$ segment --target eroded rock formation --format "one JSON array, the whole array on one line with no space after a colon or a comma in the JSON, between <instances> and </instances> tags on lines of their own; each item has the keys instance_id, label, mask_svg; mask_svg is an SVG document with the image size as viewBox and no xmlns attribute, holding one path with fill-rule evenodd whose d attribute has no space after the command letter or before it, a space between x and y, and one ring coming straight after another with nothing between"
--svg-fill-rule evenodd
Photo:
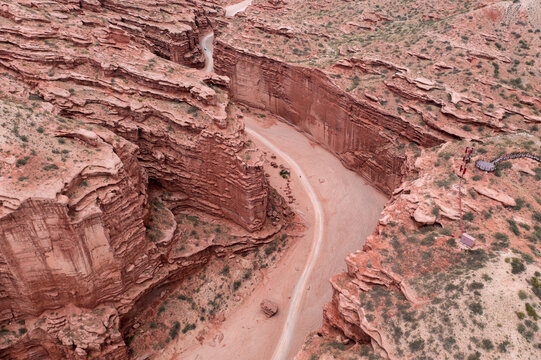
<instances>
[{"instance_id":1,"label":"eroded rock formation","mask_svg":"<svg viewBox=\"0 0 541 360\"><path fill-rule=\"evenodd\" d=\"M533 83L510 75L540 76L532 67L537 61L531 47L539 39L519 27L527 26L528 13L515 11L512 16L516 22L506 33L518 34L509 39L490 34L499 34L500 20L507 6L490 0L467 5L468 16L455 4L441 5L428 0L415 13L410 5L404 8L397 4L386 4L383 9L377 1L356 4L317 1L308 6L302 1L290 1L283 7L269 7L265 1L256 1L241 16L231 19L216 40L215 53L215 71L230 77L232 98L255 107L266 109L282 117L334 153L350 168L358 172L379 188L389 194L400 185L405 173L405 145L426 148L457 139L479 139L484 135L526 128L539 121L539 112L531 95L536 91ZM366 33L366 29L344 24L337 19L350 18L369 23L374 34ZM461 25L451 26L445 21L434 21L433 11L443 12L449 17L460 14L453 22ZM498 42L494 50L496 40L509 42L509 49L515 48L525 60L514 59ZM474 18L485 32L478 34L470 30L470 18ZM507 75L499 71L500 67L510 67ZM464 86L474 83L476 88Z\"/></svg>"},{"instance_id":2,"label":"eroded rock formation","mask_svg":"<svg viewBox=\"0 0 541 360\"><path fill-rule=\"evenodd\" d=\"M362 249L346 257L347 272L334 275L330 280L333 291L332 301L323 308L324 326L318 331L325 337L312 336L296 358L302 360L328 353L325 345L343 338L353 340L342 355L355 354L365 344L370 344L374 352L385 358L399 359L409 354L415 358L437 354L454 355L475 353L475 337L462 338L461 334L482 321L480 332L487 343L500 344L513 358L521 351L535 357L535 335L521 335L514 329L522 323L513 311L520 312L525 305L517 299L517 292L535 296L536 288L531 285L539 266L539 253L535 244L539 235L540 208L537 202L539 177L521 175L512 169L507 169L498 177L487 175L476 169L466 176L463 188L463 200L465 231L477 239L473 251L459 245L460 228L458 221L458 189L452 185L457 178L453 171L461 161L460 155L444 161L446 152L459 152L466 143L457 142L423 152L410 170L411 176L394 193L383 212L373 235L367 238ZM473 155L494 154L508 147L517 151L527 149L541 150L539 137L524 134L488 138L487 145L477 145ZM497 195L484 190L489 182L499 189ZM419 220L415 213L422 213L421 219L434 218L434 226ZM506 315L493 316L498 308L506 308ZM535 162L523 160L522 166L536 166ZM524 203L532 203L531 208L525 208Z\"/></svg>"},{"instance_id":3,"label":"eroded rock formation","mask_svg":"<svg viewBox=\"0 0 541 360\"><path fill-rule=\"evenodd\" d=\"M219 88L228 80L183 67L153 55L157 50L150 44L146 47L131 39L140 39L129 32L115 28L104 13L93 13L48 3L43 5L43 11L65 14L66 19L55 22L55 26L46 34L41 33L38 25L50 21L43 15L35 15L25 6L17 6L17 19L27 16L26 21L18 23L9 18L15 5L7 7L5 20L12 23L9 27L10 31L3 34L5 45L0 60L6 76L14 78L26 88L17 90L40 98L54 105L58 113L105 126L139 146L139 157L149 176L171 191L182 192L186 204L226 217L253 230L261 227L265 212L267 195L261 170L245 162L239 155L244 149L241 124L233 120L228 120L226 112L227 98ZM86 17L102 19L103 25L80 23ZM68 36L70 29L79 27L76 40ZM215 90L205 84L217 86ZM125 37L119 38L119 31Z\"/></svg>"},{"instance_id":4,"label":"eroded rock formation","mask_svg":"<svg viewBox=\"0 0 541 360\"><path fill-rule=\"evenodd\" d=\"M24 358L28 355L44 358L84 358L88 356L119 359L128 357L120 329L130 324L131 314L138 309L155 286L178 280L195 271L214 256L252 248L280 229L280 219L265 225L269 205L281 209L278 203L271 201L259 154L245 138L242 123L227 114L228 97L224 91L229 79L183 66L200 66L202 59L198 45L200 35L210 29L212 17L222 11L211 3L169 2L18 2L1 3L0 65L3 88L0 169L0 320L1 326L0 357ZM235 222L250 232L258 231L251 242L249 233L235 242L203 243L192 251L170 253L183 236L172 214L184 209L197 209ZM155 202L162 204L163 215L156 217Z\"/></svg>"},{"instance_id":5,"label":"eroded rock formation","mask_svg":"<svg viewBox=\"0 0 541 360\"><path fill-rule=\"evenodd\" d=\"M231 78L231 92L234 99L252 106L268 110L282 117L312 137L342 159L345 165L360 173L367 178L376 186L388 193L398 185L403 174L403 164L405 157L395 150L394 138L388 136L384 129L391 129L424 146L432 146L442 141L432 136L428 136L401 119L388 113L381 107L366 101L357 100L339 88L321 70L292 65L246 52L218 41L215 47L216 60L215 65L216 71Z\"/></svg>"}]
</instances>

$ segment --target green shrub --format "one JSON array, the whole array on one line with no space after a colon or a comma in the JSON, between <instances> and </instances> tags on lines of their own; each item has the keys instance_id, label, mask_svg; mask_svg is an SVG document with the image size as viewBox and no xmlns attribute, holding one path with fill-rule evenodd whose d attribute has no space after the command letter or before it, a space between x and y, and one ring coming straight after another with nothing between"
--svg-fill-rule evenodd
<instances>
[{"instance_id":1,"label":"green shrub","mask_svg":"<svg viewBox=\"0 0 541 360\"><path fill-rule=\"evenodd\" d=\"M515 221L516 220L511 219L507 219L508 224L509 228L515 235L520 236L520 234L521 234Z\"/></svg>"},{"instance_id":2,"label":"green shrub","mask_svg":"<svg viewBox=\"0 0 541 360\"><path fill-rule=\"evenodd\" d=\"M197 325L193 324L188 323L188 325L187 323L183 329L182 328L182 333L184 334L196 328L196 326Z\"/></svg>"},{"instance_id":3,"label":"green shrub","mask_svg":"<svg viewBox=\"0 0 541 360\"><path fill-rule=\"evenodd\" d=\"M420 339L418 339L416 340L411 342L410 341L408 345L410 349L412 352L416 352L424 349L424 340Z\"/></svg>"},{"instance_id":4,"label":"green shrub","mask_svg":"<svg viewBox=\"0 0 541 360\"><path fill-rule=\"evenodd\" d=\"M498 247L508 247L509 245L509 239L507 235L503 233L497 232L494 235L494 237L497 241L495 245Z\"/></svg>"},{"instance_id":5,"label":"green shrub","mask_svg":"<svg viewBox=\"0 0 541 360\"><path fill-rule=\"evenodd\" d=\"M473 281L469 286L468 284L468 288L470 291L474 290L478 290L484 288L484 284L479 282Z\"/></svg>"},{"instance_id":6,"label":"green shrub","mask_svg":"<svg viewBox=\"0 0 541 360\"><path fill-rule=\"evenodd\" d=\"M230 269L228 265L225 265L221 271L220 270L220 274L226 276L230 276Z\"/></svg>"},{"instance_id":7,"label":"green shrub","mask_svg":"<svg viewBox=\"0 0 541 360\"><path fill-rule=\"evenodd\" d=\"M526 311L529 316L534 318L537 321L539 317L532 305L528 303L525 304Z\"/></svg>"},{"instance_id":8,"label":"green shrub","mask_svg":"<svg viewBox=\"0 0 541 360\"><path fill-rule=\"evenodd\" d=\"M58 168L59 167L55 164L48 164L43 167L43 170L47 171L52 170L57 170Z\"/></svg>"},{"instance_id":9,"label":"green shrub","mask_svg":"<svg viewBox=\"0 0 541 360\"><path fill-rule=\"evenodd\" d=\"M463 219L466 221L472 221L474 220L474 216L473 212L468 212L463 215Z\"/></svg>"},{"instance_id":10,"label":"green shrub","mask_svg":"<svg viewBox=\"0 0 541 360\"><path fill-rule=\"evenodd\" d=\"M169 336L171 339L175 339L178 334L178 333L180 329L180 323L177 321L175 321L174 324L169 331Z\"/></svg>"},{"instance_id":11,"label":"green shrub","mask_svg":"<svg viewBox=\"0 0 541 360\"><path fill-rule=\"evenodd\" d=\"M468 306L471 312L475 314L482 315L483 313L483 308L481 304L482 303L475 302L468 305Z\"/></svg>"},{"instance_id":12,"label":"green shrub","mask_svg":"<svg viewBox=\"0 0 541 360\"><path fill-rule=\"evenodd\" d=\"M505 341L501 343L498 346L498 350L503 353L506 352L507 352L507 346L511 345L509 341Z\"/></svg>"},{"instance_id":13,"label":"green shrub","mask_svg":"<svg viewBox=\"0 0 541 360\"><path fill-rule=\"evenodd\" d=\"M525 271L525 266L522 260L518 258L513 258L511 262L512 269L512 273L515 274L521 273L521 272Z\"/></svg>"},{"instance_id":14,"label":"green shrub","mask_svg":"<svg viewBox=\"0 0 541 360\"><path fill-rule=\"evenodd\" d=\"M482 348L488 351L494 349L494 346L490 339L483 339L481 343Z\"/></svg>"},{"instance_id":15,"label":"green shrub","mask_svg":"<svg viewBox=\"0 0 541 360\"><path fill-rule=\"evenodd\" d=\"M519 197L520 198L515 199L516 205L517 206L513 207L513 210L518 211L522 209L522 208L525 204L525 200Z\"/></svg>"},{"instance_id":16,"label":"green shrub","mask_svg":"<svg viewBox=\"0 0 541 360\"><path fill-rule=\"evenodd\" d=\"M541 299L541 283L536 276L532 276L530 280L530 284L532 285L532 290L536 296L540 299Z\"/></svg>"},{"instance_id":17,"label":"green shrub","mask_svg":"<svg viewBox=\"0 0 541 360\"><path fill-rule=\"evenodd\" d=\"M345 350L345 348L344 344L340 342L335 341L330 343L329 342L329 346L336 349L341 350Z\"/></svg>"}]
</instances>

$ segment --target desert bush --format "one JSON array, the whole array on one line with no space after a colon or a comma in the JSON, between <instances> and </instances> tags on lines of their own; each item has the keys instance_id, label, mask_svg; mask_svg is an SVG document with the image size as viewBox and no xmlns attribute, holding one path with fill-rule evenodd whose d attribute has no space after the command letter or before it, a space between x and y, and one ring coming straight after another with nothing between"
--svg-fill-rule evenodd
<instances>
[{"instance_id":1,"label":"desert bush","mask_svg":"<svg viewBox=\"0 0 541 360\"><path fill-rule=\"evenodd\" d=\"M512 269L512 273L515 274L521 273L521 272L525 271L525 266L522 260L518 258L513 258L511 262Z\"/></svg>"},{"instance_id":2,"label":"desert bush","mask_svg":"<svg viewBox=\"0 0 541 360\"><path fill-rule=\"evenodd\" d=\"M474 314L482 315L483 313L483 308L481 304L482 303L475 302L468 305L468 306L471 312Z\"/></svg>"},{"instance_id":3,"label":"desert bush","mask_svg":"<svg viewBox=\"0 0 541 360\"><path fill-rule=\"evenodd\" d=\"M515 220L511 219L507 219L509 229L516 235L519 236L521 235L520 230L519 230Z\"/></svg>"},{"instance_id":4,"label":"desert bush","mask_svg":"<svg viewBox=\"0 0 541 360\"><path fill-rule=\"evenodd\" d=\"M484 349L488 351L494 349L494 346L490 339L483 339L481 343L481 347Z\"/></svg>"},{"instance_id":5,"label":"desert bush","mask_svg":"<svg viewBox=\"0 0 541 360\"><path fill-rule=\"evenodd\" d=\"M534 318L537 322L538 318L539 318L537 313L536 312L536 311L530 303L526 303L525 305L526 311L529 316Z\"/></svg>"},{"instance_id":6,"label":"desert bush","mask_svg":"<svg viewBox=\"0 0 541 360\"><path fill-rule=\"evenodd\" d=\"M188 325L187 323L183 329L182 328L182 333L185 334L189 331L193 330L197 327L196 326L195 324L188 323Z\"/></svg>"},{"instance_id":7,"label":"desert bush","mask_svg":"<svg viewBox=\"0 0 541 360\"><path fill-rule=\"evenodd\" d=\"M177 321L175 321L174 324L169 331L169 336L171 339L175 339L178 334L180 327L180 323Z\"/></svg>"},{"instance_id":8,"label":"desert bush","mask_svg":"<svg viewBox=\"0 0 541 360\"><path fill-rule=\"evenodd\" d=\"M416 340L411 342L410 341L408 345L410 349L412 352L416 352L424 349L424 340L420 339L418 339Z\"/></svg>"}]
</instances>

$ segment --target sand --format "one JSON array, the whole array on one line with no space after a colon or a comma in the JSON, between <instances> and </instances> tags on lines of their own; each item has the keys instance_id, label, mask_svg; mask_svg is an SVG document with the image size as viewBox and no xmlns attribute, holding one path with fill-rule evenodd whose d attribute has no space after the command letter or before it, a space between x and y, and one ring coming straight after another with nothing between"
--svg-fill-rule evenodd
<instances>
[{"instance_id":1,"label":"sand","mask_svg":"<svg viewBox=\"0 0 541 360\"><path fill-rule=\"evenodd\" d=\"M287 318L297 317L297 321L293 324L287 354L278 358L292 359L299 349L306 335L321 326L323 304L331 299L330 276L346 269L344 259L347 254L361 248L363 241L374 229L387 198L369 185L357 174L346 169L336 157L290 126L275 119L268 113L264 119L252 115L245 114L245 125L269 141L295 161L306 175L323 209L324 222L321 249L306 283L300 290L302 296L298 312L289 313L289 305L300 276L306 265L317 233L314 228L314 207L297 174L291 169L291 187L296 200L292 207L304 220L307 227L304 236L298 238L275 268L268 269L264 280L225 321L219 329L225 336L218 346L207 343L187 349L180 349L180 342L169 346L160 358L193 360L198 359L271 359L279 341ZM268 298L279 304L280 310L275 317L267 319L258 307L262 298ZM279 170L268 166L267 170L271 175L271 185L283 193L285 183L279 175ZM268 153L269 160L272 153L254 137L255 143ZM287 166L287 162L278 156L277 162Z\"/></svg>"}]
</instances>

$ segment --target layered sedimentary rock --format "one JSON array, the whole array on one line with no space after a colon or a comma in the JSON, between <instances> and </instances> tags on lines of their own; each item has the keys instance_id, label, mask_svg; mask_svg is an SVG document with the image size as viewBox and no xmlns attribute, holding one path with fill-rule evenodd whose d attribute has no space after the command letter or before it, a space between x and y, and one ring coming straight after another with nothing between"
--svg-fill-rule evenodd
<instances>
[{"instance_id":1,"label":"layered sedimentary rock","mask_svg":"<svg viewBox=\"0 0 541 360\"><path fill-rule=\"evenodd\" d=\"M0 63L11 82L22 83L23 89L14 90L27 95L31 93L54 105L54 110L61 114L106 126L140 147L139 157L151 180L155 180L171 191L181 192L184 198L178 205L193 206L233 220L251 230L260 228L265 217L267 190L261 169L246 163L242 157L245 143L241 123L226 117L227 98L219 88L227 83L226 79L188 69L152 54L153 48L139 45L140 38L112 25L117 13L97 12L44 2L42 11L59 15L55 25L44 34L39 25L50 22L46 16L34 14L27 6L13 4L6 7L3 18L7 31L2 34L3 45ZM83 22L84 17L94 19L91 23ZM69 34L75 28L79 29L74 37Z\"/></svg>"},{"instance_id":2,"label":"layered sedimentary rock","mask_svg":"<svg viewBox=\"0 0 541 360\"><path fill-rule=\"evenodd\" d=\"M488 0L463 4L441 4L428 0L418 7L402 6L402 1L382 4L374 0L361 3L318 1L308 5L301 1L294 0L277 6L267 1L255 1L244 13L231 19L217 38L215 49L215 70L231 78L231 92L234 99L275 113L308 134L342 159L345 165L360 173L375 185L389 194L400 184L405 173L405 146L429 147L456 139L478 139L489 134L528 128L539 120L539 103L535 101L536 82L529 79L540 75L535 66L538 61L534 49L539 40L535 33L536 25L527 24L530 14L515 5ZM482 33L472 28L472 20L484 29ZM352 19L346 24L340 19Z\"/></svg>"},{"instance_id":3,"label":"layered sedimentary rock","mask_svg":"<svg viewBox=\"0 0 541 360\"><path fill-rule=\"evenodd\" d=\"M104 129L87 126L79 122L53 117L39 107L28 107L18 102L2 102L3 122L3 140L0 167L0 266L2 295L0 303L3 328L2 349L21 336L38 339L41 333L47 334L42 340L51 342L49 347L37 343L27 349L35 348L35 355L43 351L51 356L57 352L52 344L59 331L67 326L65 319L57 322L45 316L43 321L35 320L46 310L55 310L53 316L60 318L70 316L62 307L69 304L91 309L100 304L118 301L122 294L134 286L143 273L159 266L145 259L153 246L146 239L144 221L147 211L147 174L137 161L138 147ZM93 350L108 353L106 341L116 331L114 354L124 354L123 343L118 330L118 311L113 308L109 315L114 317L96 337ZM18 346L23 350L27 345L19 345L10 350L11 356L18 357ZM6 323L17 327L11 337ZM82 351L84 340L72 349ZM39 331L44 320L48 324ZM26 324L24 319L35 319ZM52 329L51 320L58 328Z\"/></svg>"},{"instance_id":4,"label":"layered sedimentary rock","mask_svg":"<svg viewBox=\"0 0 541 360\"><path fill-rule=\"evenodd\" d=\"M262 56L249 53L218 41L215 47L215 68L218 73L227 75L231 80L230 90L234 99L252 106L268 110L282 117L312 137L342 159L346 166L360 173L379 188L388 193L400 183L403 172L404 156L396 151L394 138L388 135L385 128L404 135L403 136L424 146L432 146L441 142L438 138L428 135L400 118L390 114L380 106L374 105L368 102L355 99L333 83L324 72L312 68L288 64Z\"/></svg>"},{"instance_id":5,"label":"layered sedimentary rock","mask_svg":"<svg viewBox=\"0 0 541 360\"><path fill-rule=\"evenodd\" d=\"M539 178L512 173L503 181L475 173L475 178L468 176L464 202L467 232L477 238L476 250L467 253L457 247L458 226L457 171L465 146L480 142L478 157L488 151L493 156L530 147L539 153L540 92L539 49L539 12L528 2L501 2L493 0L448 3L428 0L419 2L369 0L364 2L291 0L274 8L269 0L254 1L245 13L230 20L217 39L215 69L231 78L231 91L233 99L274 112L337 154L346 164L392 195L374 235L367 239L363 249L347 257L348 272L331 277L334 297L324 310L323 337L311 336L297 358L358 358L359 350L368 355L360 344L370 343L380 356L399 359L435 356L461 358L481 356L475 349L483 348L487 353L498 344L498 350L516 358L522 350L534 359L537 326L497 311L501 308L512 308L520 318L525 303L516 304L515 295L496 296L509 290L500 284L517 284L511 291L535 297L538 280L532 278L538 268L539 194L535 190ZM523 130L533 135L495 137L491 136ZM524 174L534 174L535 165L520 163L517 168L527 167ZM515 268L510 276L508 264L502 272L505 255ZM530 264L522 274L521 262ZM476 181L492 183L471 185Z\"/></svg>"},{"instance_id":6,"label":"layered sedimentary rock","mask_svg":"<svg viewBox=\"0 0 541 360\"><path fill-rule=\"evenodd\" d=\"M0 358L84 358L88 356L117 359L128 357L120 328L129 326L132 313L144 307L145 297L157 286L180 279L199 268L214 256L250 249L267 238L259 233L251 242L250 232L261 231L269 236L281 228L279 223L265 224L268 206L280 206L271 201L259 154L245 138L242 123L227 114L228 97L224 91L229 79L181 65L201 66L199 36L211 26L212 19L220 10L211 3L169 2L33 2L20 1L0 4L0 70L3 117L1 122L0 185ZM193 251L169 254L184 236L172 213L190 208L200 210L236 223L245 229L246 235L236 242L206 243ZM167 194L164 223L157 224L152 205L158 195L148 196L152 193Z\"/></svg>"},{"instance_id":7,"label":"layered sedimentary rock","mask_svg":"<svg viewBox=\"0 0 541 360\"><path fill-rule=\"evenodd\" d=\"M333 297L323 310L324 324L319 331L325 338L312 337L295 359L303 360L328 353L325 344L335 341L344 341L346 351L340 355L346 357L359 351L363 344L369 344L376 353L385 358L400 359L408 355L417 358L439 354L443 357L475 356L482 338L485 344L493 344L512 359L521 353L536 357L537 330L526 332L521 314L527 303L536 302L538 291L539 252L537 244L540 235L539 176L522 174L514 167L501 168L499 177L474 169L466 176L462 189L465 231L477 240L472 250L460 242L458 187L453 185L458 178L453 171L461 162L461 156L446 157L450 153L458 153L467 145L474 146L474 159L489 159L503 149L541 151L541 139L525 133L489 138L481 145L463 142L451 143L423 152L411 167L410 176L394 193L383 212L374 234L367 238L362 249L346 257L347 272L332 276ZM533 160L518 159L517 168L541 170ZM500 189L500 198L477 190L488 185ZM434 217L434 226L417 220ZM500 203L503 196L513 200L504 207ZM475 336L467 332L472 329L479 328Z\"/></svg>"}]
</instances>

